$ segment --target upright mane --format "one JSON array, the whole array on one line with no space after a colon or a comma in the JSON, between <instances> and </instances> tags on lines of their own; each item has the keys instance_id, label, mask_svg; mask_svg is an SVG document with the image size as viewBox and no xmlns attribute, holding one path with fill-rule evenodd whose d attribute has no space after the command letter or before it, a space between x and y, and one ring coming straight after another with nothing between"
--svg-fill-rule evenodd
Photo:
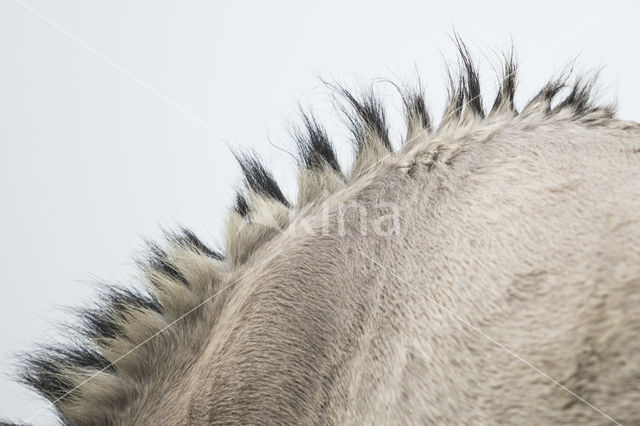
<instances>
[{"instance_id":1,"label":"upright mane","mask_svg":"<svg viewBox=\"0 0 640 426\"><path fill-rule=\"evenodd\" d=\"M271 173L253 154L236 154L245 179L227 219L223 250L213 250L186 228L167 233L162 244L149 243L145 258L138 262L142 277L132 286L103 286L97 305L79 310L78 323L69 342L62 345L44 346L25 356L20 379L49 401L64 424L105 422L113 408L126 406L128 399L142 398L146 389L141 383L154 383L158 387L168 386L162 375L181 376L194 362L181 352L186 344L193 354L202 348L216 315L204 314L219 311L229 296L229 275L252 258L258 249L284 229L302 210L317 209L327 196L352 185L389 156L409 173L417 162L429 166L450 161L457 147L453 146L423 155L429 142L466 129L485 127L487 132L512 120L529 120L533 125L550 120L572 121L581 126L614 126L614 107L596 104L592 95L593 80L565 75L551 80L519 111L514 103L517 68L512 54L504 60L497 93L490 109L485 111L477 70L466 47L459 41L460 69L458 73L449 72L450 85L444 115L437 126L433 123L421 86L399 90L403 102L406 136L399 150L394 153L383 103L373 90L358 95L340 87L334 88L344 102L340 112L346 114L356 158L349 171L342 170L335 150L326 130L313 115L303 113L300 125L292 134L298 150L298 195L295 202L287 199Z\"/></svg>"}]
</instances>

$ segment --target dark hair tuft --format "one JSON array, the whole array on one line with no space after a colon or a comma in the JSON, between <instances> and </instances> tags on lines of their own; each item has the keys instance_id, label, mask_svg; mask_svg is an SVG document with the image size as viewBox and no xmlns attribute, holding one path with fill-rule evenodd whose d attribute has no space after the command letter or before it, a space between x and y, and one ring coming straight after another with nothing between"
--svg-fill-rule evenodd
<instances>
[{"instance_id":1,"label":"dark hair tuft","mask_svg":"<svg viewBox=\"0 0 640 426\"><path fill-rule=\"evenodd\" d=\"M74 382L64 373L68 370L76 370L84 369L89 370L113 372L115 368L100 353L85 346L73 345L66 346L51 346L43 348L34 354L30 354L25 357L25 368L20 379L25 384L41 393L51 400L58 400L64 398L73 398L78 396L71 393L75 388Z\"/></svg>"},{"instance_id":2,"label":"dark hair tuft","mask_svg":"<svg viewBox=\"0 0 640 426\"><path fill-rule=\"evenodd\" d=\"M153 242L149 241L147 243L149 252L149 256L147 260L147 266L159 272L164 275L182 283L186 286L190 286L187 280L177 268L169 257L166 251ZM152 282L152 284L156 284Z\"/></svg>"},{"instance_id":3,"label":"dark hair tuft","mask_svg":"<svg viewBox=\"0 0 640 426\"><path fill-rule=\"evenodd\" d=\"M517 84L517 66L515 60L513 50L510 55L505 58L502 74L497 94L491 110L493 112L501 108L506 104L507 105L507 109L516 113L516 108L514 102L515 93Z\"/></svg>"},{"instance_id":4,"label":"dark hair tuft","mask_svg":"<svg viewBox=\"0 0 640 426\"><path fill-rule=\"evenodd\" d=\"M245 218L248 216L249 211L249 207L248 202L245 196L239 192L237 192L236 195L236 199L234 207L234 211L242 217Z\"/></svg>"},{"instance_id":5,"label":"dark hair tuft","mask_svg":"<svg viewBox=\"0 0 640 426\"><path fill-rule=\"evenodd\" d=\"M362 99L358 100L351 92L344 88L338 87L339 92L352 108L355 114L347 112L346 113L354 139L357 152L361 152L364 149L367 135L372 134L378 138L387 150L392 151L384 109L381 101L371 89L362 95Z\"/></svg>"},{"instance_id":6,"label":"dark hair tuft","mask_svg":"<svg viewBox=\"0 0 640 426\"><path fill-rule=\"evenodd\" d=\"M258 159L255 154L243 153L245 154L235 154L237 160L243 172L246 184L248 188L257 193L277 201L290 208L290 204L282 192L278 184L272 175Z\"/></svg>"},{"instance_id":7,"label":"dark hair tuft","mask_svg":"<svg viewBox=\"0 0 640 426\"><path fill-rule=\"evenodd\" d=\"M101 292L101 300L97 307L83 310L79 312L81 320L84 324L83 334L88 337L95 340L112 339L122 334L123 331L120 325L125 317L126 313L132 310L147 310L162 314L163 310L162 306L159 301L150 295L132 290L114 286L108 286Z\"/></svg>"},{"instance_id":8,"label":"dark hair tuft","mask_svg":"<svg viewBox=\"0 0 640 426\"><path fill-rule=\"evenodd\" d=\"M319 169L327 165L336 172L341 175L342 174L334 148L329 139L325 130L312 115L302 112L303 128L294 130L294 138L298 147L299 155L303 165L308 169Z\"/></svg>"},{"instance_id":9,"label":"dark hair tuft","mask_svg":"<svg viewBox=\"0 0 640 426\"><path fill-rule=\"evenodd\" d=\"M422 88L419 84L417 89L405 91L402 95L405 111L409 125L412 125L411 121L417 119L424 130L429 133L432 131L432 124L428 109L426 105L424 93Z\"/></svg>"},{"instance_id":10,"label":"dark hair tuft","mask_svg":"<svg viewBox=\"0 0 640 426\"><path fill-rule=\"evenodd\" d=\"M181 227L180 232L174 234L170 234L166 237L173 243L179 246L189 247L194 249L199 253L220 261L224 260L224 255L221 253L209 247L200 240L192 231L185 227Z\"/></svg>"},{"instance_id":11,"label":"dark hair tuft","mask_svg":"<svg viewBox=\"0 0 640 426\"><path fill-rule=\"evenodd\" d=\"M455 36L455 40L462 64L462 68L459 91L462 92L465 99L465 107L468 108L480 117L484 117L484 111L482 101L480 84L479 79L479 74L475 67L469 51L467 47L457 34Z\"/></svg>"}]
</instances>

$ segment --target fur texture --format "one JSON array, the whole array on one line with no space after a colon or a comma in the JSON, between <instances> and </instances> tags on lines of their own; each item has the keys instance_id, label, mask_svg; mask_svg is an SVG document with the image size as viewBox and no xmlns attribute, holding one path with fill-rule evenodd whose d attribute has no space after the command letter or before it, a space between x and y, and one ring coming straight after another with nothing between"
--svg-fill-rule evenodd
<instances>
[{"instance_id":1,"label":"fur texture","mask_svg":"<svg viewBox=\"0 0 640 426\"><path fill-rule=\"evenodd\" d=\"M393 153L382 104L372 92L360 98L341 88L357 154L350 173L343 172L325 130L308 114L294 135L300 153L299 194L295 206L286 199L274 179L253 155L237 155L246 181L227 222L224 255L207 247L187 229L169 235L164 246L150 245L148 259L140 263L144 290L107 288L98 307L82 311L79 337L68 346L44 348L26 357L22 380L54 404L62 423L92 425L117 424L206 424L258 423L401 424L432 423L471 424L610 424L610 419L552 382L475 330L481 330L619 422L640 423L640 185L640 126L615 119L613 109L593 104L590 84L579 79L560 97L568 78L550 81L518 114L515 107L516 68L512 56L506 59L498 93L489 114L484 111L478 75L465 46L460 41L461 73L452 82L443 119L435 131L421 89L403 92L408 137L400 150ZM390 237L361 232L354 209L338 215L339 207L354 201L380 216L389 202L400 208L399 227Z\"/></svg>"}]
</instances>

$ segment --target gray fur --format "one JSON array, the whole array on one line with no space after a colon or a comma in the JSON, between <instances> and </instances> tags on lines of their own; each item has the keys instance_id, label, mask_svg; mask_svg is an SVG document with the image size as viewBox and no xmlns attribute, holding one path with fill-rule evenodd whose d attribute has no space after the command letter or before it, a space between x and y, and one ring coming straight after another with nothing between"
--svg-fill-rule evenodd
<instances>
[{"instance_id":1,"label":"gray fur","mask_svg":"<svg viewBox=\"0 0 640 426\"><path fill-rule=\"evenodd\" d=\"M301 155L299 202L292 208L259 163L245 162L247 188L240 207L230 212L225 242L226 257L208 248L189 232L170 236L165 247L152 246L149 261L141 263L145 293L135 296L113 291L100 309L84 316L88 326L78 347L52 348L29 358L24 380L54 403L62 421L71 424L474 424L583 424L640 424L640 125L615 119L611 108L593 104L588 84L576 83L554 108L552 102L566 82L551 82L518 114L513 104L515 65L508 59L497 99L487 117L482 109L477 73L462 45L463 76L452 87L444 118L434 132L421 91L404 94L408 127L407 140L400 152L391 152L382 107L373 96L361 101L344 92L355 113L351 116L358 155L351 175L341 173L324 131L310 118L304 121L309 134L296 133ZM390 204L402 213L391 235L362 230L357 210L342 210L349 203L364 206L371 220L387 215Z\"/></svg>"}]
</instances>

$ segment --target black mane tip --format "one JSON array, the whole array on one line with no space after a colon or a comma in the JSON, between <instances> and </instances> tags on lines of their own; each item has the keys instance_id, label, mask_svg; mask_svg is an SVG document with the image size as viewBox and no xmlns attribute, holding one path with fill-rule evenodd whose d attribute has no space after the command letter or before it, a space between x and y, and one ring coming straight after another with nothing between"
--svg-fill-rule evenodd
<instances>
[{"instance_id":1,"label":"black mane tip","mask_svg":"<svg viewBox=\"0 0 640 426\"><path fill-rule=\"evenodd\" d=\"M338 92L347 102L353 110L353 113L343 109L346 115L354 141L357 152L362 151L365 146L367 136L371 134L378 138L385 148L389 151L393 151L388 132L388 127L385 112L382 102L371 88L361 95L359 99L346 89L341 87L337 87Z\"/></svg>"},{"instance_id":2,"label":"black mane tip","mask_svg":"<svg viewBox=\"0 0 640 426\"><path fill-rule=\"evenodd\" d=\"M320 169L326 165L339 174L342 174L335 150L328 137L326 131L311 114L307 114L302 111L303 129L294 130L294 138L298 148L299 156L304 166L308 169Z\"/></svg>"},{"instance_id":3,"label":"black mane tip","mask_svg":"<svg viewBox=\"0 0 640 426\"><path fill-rule=\"evenodd\" d=\"M273 176L257 158L255 154L243 153L245 154L234 154L242 170L247 187L256 193L277 201L289 208L290 204L282 192L277 182Z\"/></svg>"}]
</instances>

